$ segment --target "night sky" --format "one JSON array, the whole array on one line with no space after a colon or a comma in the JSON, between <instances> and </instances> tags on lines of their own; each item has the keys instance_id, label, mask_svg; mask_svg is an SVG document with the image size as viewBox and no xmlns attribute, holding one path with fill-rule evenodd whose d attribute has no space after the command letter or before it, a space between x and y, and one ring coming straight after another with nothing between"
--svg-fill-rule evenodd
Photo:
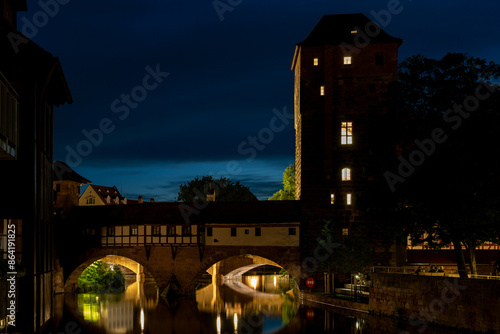
<instances>
[{"instance_id":1,"label":"night sky","mask_svg":"<svg viewBox=\"0 0 500 334\"><path fill-rule=\"evenodd\" d=\"M40 2L28 0L29 11L19 14L19 29L61 61L75 103L55 108L55 126L54 149L55 160L65 161L83 176L98 185L117 186L127 198L134 199L141 195L147 200L152 196L157 201L174 201L179 185L196 177L210 174L226 176L247 186L260 199L265 200L281 187L283 171L294 159L293 96L293 73L290 69L294 46L305 38L324 14L363 13L383 27L390 34L405 40L399 51L400 61L417 53L433 58L440 58L448 52L460 52L500 63L500 2L495 0L480 1L460 0L403 0L397 5L398 1L269 0L113 1L95 1L59 0L59 8L48 7L48 20L44 22ZM252 145L249 136L259 138L263 139ZM28 28L33 22L38 24L35 31ZM394 13L386 11L389 5Z\"/></svg>"}]
</instances>

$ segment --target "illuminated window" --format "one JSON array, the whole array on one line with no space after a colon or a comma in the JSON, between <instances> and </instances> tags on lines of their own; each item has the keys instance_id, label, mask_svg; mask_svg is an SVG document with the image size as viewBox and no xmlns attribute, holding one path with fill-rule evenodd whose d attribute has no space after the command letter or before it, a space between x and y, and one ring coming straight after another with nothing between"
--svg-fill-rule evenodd
<instances>
[{"instance_id":1,"label":"illuminated window","mask_svg":"<svg viewBox=\"0 0 500 334\"><path fill-rule=\"evenodd\" d=\"M138 226L130 226L130 235L136 236L137 234L138 236Z\"/></svg>"},{"instance_id":2,"label":"illuminated window","mask_svg":"<svg viewBox=\"0 0 500 334\"><path fill-rule=\"evenodd\" d=\"M342 181L347 181L351 180L351 172L350 168L343 168L342 171Z\"/></svg>"},{"instance_id":3,"label":"illuminated window","mask_svg":"<svg viewBox=\"0 0 500 334\"><path fill-rule=\"evenodd\" d=\"M331 199L330 197L331 201L331 204L334 204L335 202L335 195L333 194L331 194Z\"/></svg>"},{"instance_id":4,"label":"illuminated window","mask_svg":"<svg viewBox=\"0 0 500 334\"><path fill-rule=\"evenodd\" d=\"M344 65L351 65L352 63L352 57L350 56L346 56L348 57L344 57Z\"/></svg>"},{"instance_id":5,"label":"illuminated window","mask_svg":"<svg viewBox=\"0 0 500 334\"><path fill-rule=\"evenodd\" d=\"M152 226L152 235L159 235L161 234L160 230L160 226Z\"/></svg>"},{"instance_id":6,"label":"illuminated window","mask_svg":"<svg viewBox=\"0 0 500 334\"><path fill-rule=\"evenodd\" d=\"M344 145L348 145L352 144L352 122L342 122L341 125L341 144Z\"/></svg>"},{"instance_id":7,"label":"illuminated window","mask_svg":"<svg viewBox=\"0 0 500 334\"><path fill-rule=\"evenodd\" d=\"M355 34L359 31L356 30L351 30L351 34Z\"/></svg>"},{"instance_id":8,"label":"illuminated window","mask_svg":"<svg viewBox=\"0 0 500 334\"><path fill-rule=\"evenodd\" d=\"M313 60L313 64L314 66L318 66L319 64L319 59L318 58L314 58Z\"/></svg>"},{"instance_id":9,"label":"illuminated window","mask_svg":"<svg viewBox=\"0 0 500 334\"><path fill-rule=\"evenodd\" d=\"M351 194L347 194L346 200L346 204L349 205L353 204L352 203L352 196Z\"/></svg>"},{"instance_id":10,"label":"illuminated window","mask_svg":"<svg viewBox=\"0 0 500 334\"><path fill-rule=\"evenodd\" d=\"M348 236L349 234L349 229L347 228L343 228L342 231L342 235L344 236Z\"/></svg>"},{"instance_id":11,"label":"illuminated window","mask_svg":"<svg viewBox=\"0 0 500 334\"><path fill-rule=\"evenodd\" d=\"M320 86L320 95L323 96L324 96L325 92L324 86Z\"/></svg>"}]
</instances>

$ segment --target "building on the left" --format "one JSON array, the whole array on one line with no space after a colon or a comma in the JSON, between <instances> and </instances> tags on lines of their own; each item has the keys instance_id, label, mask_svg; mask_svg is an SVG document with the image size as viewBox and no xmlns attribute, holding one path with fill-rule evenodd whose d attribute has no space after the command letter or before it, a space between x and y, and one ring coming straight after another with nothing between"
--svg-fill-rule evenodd
<instances>
[{"instance_id":1,"label":"building on the left","mask_svg":"<svg viewBox=\"0 0 500 334\"><path fill-rule=\"evenodd\" d=\"M40 332L54 313L53 291L54 256L53 227L53 177L52 173L53 151L53 108L73 101L59 60L22 34L17 29L17 12L27 10L27 2L20 0L5 0L0 2L0 205L0 258L2 267L0 273L2 277L0 289L0 327L8 326L7 320L11 320L11 325L16 324L10 331L21 332ZM15 257L15 267L9 267ZM15 297L10 293L13 288L16 292Z\"/></svg>"}]
</instances>

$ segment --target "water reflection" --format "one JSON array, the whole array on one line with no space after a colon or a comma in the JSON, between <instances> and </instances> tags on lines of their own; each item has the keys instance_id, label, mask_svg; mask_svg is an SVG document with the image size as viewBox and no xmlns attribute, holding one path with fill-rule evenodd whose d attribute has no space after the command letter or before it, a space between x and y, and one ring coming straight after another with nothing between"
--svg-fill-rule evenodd
<instances>
[{"instance_id":1,"label":"water reflection","mask_svg":"<svg viewBox=\"0 0 500 334\"><path fill-rule=\"evenodd\" d=\"M128 333L134 331L135 312L139 311L139 318L136 327L140 327L141 331L144 331L146 320L146 314L150 314L155 310L158 303L158 294L153 284L140 284L135 282L128 286L124 293L120 294L107 294L85 293L78 294L77 299L78 309L84 320L103 329L108 333Z\"/></svg>"},{"instance_id":2,"label":"water reflection","mask_svg":"<svg viewBox=\"0 0 500 334\"><path fill-rule=\"evenodd\" d=\"M210 334L265 333L288 334L317 333L398 333L406 331L416 333L420 326L413 327L407 321L398 324L394 319L381 317L315 304L308 304L303 301L296 301L291 291L281 292L292 282L286 282L276 279L276 290L273 274L263 278L257 276L255 287L252 283L253 276L237 281L219 282L198 290L196 297L181 298L168 302L159 297L153 281L142 284L135 283L126 288L125 292L117 295L103 294L65 294L64 299L64 311L54 328L48 329L53 333L65 332L64 327L69 321L76 321L84 333L149 334L164 333L189 334L193 333ZM425 332L429 334L452 332L441 329L439 330L428 327Z\"/></svg>"}]
</instances>

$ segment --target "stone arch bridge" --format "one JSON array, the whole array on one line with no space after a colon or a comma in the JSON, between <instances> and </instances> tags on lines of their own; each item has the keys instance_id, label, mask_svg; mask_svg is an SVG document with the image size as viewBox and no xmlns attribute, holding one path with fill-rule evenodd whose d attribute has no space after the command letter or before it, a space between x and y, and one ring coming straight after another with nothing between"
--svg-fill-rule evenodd
<instances>
[{"instance_id":1,"label":"stone arch bridge","mask_svg":"<svg viewBox=\"0 0 500 334\"><path fill-rule=\"evenodd\" d=\"M195 287L199 279L208 269L221 260L225 260L226 265L220 273L226 274L241 266L253 263L248 269L265 264L273 264L282 267L299 283L302 277L300 240L301 236L298 204L292 202L282 202L210 203L206 207L192 211L183 203L147 203L111 206L75 207L67 219L58 220L56 226L57 240L61 240L57 246L60 262L58 291L71 291L77 283L78 276L94 261L113 255L123 257L135 261L151 275L162 292L168 289L174 289L177 293L186 294L194 293ZM120 263L140 274L140 267L135 270L133 265ZM79 238L67 238L76 234Z\"/></svg>"}]
</instances>

